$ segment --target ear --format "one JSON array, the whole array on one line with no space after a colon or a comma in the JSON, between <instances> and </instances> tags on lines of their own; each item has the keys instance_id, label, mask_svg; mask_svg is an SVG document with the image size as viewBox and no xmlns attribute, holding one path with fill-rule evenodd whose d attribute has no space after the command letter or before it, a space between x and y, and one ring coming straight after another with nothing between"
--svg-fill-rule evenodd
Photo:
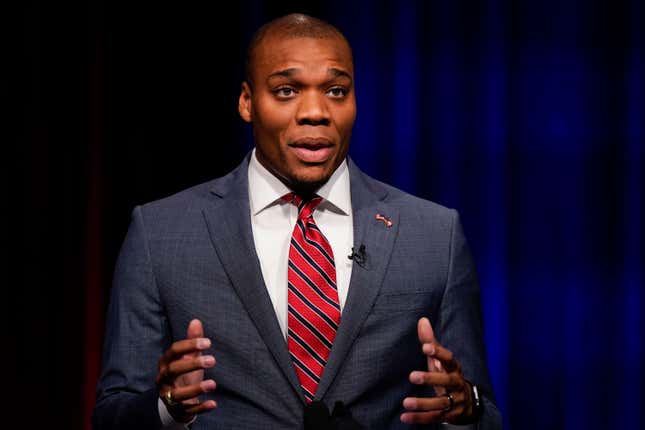
<instances>
[{"instance_id":1,"label":"ear","mask_svg":"<svg viewBox=\"0 0 645 430\"><path fill-rule=\"evenodd\" d=\"M252 98L251 87L245 80L242 85L241 93L239 97L238 110L241 117L244 121L248 122L252 121Z\"/></svg>"}]
</instances>

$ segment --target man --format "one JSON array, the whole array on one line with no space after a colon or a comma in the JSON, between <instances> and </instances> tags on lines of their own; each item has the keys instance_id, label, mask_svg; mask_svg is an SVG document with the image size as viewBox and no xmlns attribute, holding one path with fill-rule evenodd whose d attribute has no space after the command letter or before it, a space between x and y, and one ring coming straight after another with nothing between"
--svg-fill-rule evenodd
<instances>
[{"instance_id":1,"label":"man","mask_svg":"<svg viewBox=\"0 0 645 430\"><path fill-rule=\"evenodd\" d=\"M481 336L479 294L475 272L456 212L416 198L365 176L346 156L356 112L352 51L344 36L332 25L306 15L288 15L266 24L255 35L248 51L247 74L239 100L240 116L253 126L256 148L235 171L226 176L136 209L118 262L108 320L104 364L93 421L96 429L184 428L186 423L194 429L237 428L411 428L415 425L440 423L473 424L482 429L501 428L501 418L492 400Z\"/></svg>"}]
</instances>

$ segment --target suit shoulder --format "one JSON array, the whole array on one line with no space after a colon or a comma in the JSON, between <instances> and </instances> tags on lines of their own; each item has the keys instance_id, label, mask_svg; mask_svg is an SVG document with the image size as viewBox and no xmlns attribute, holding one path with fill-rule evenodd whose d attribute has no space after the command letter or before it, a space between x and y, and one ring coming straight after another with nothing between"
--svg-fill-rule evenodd
<instances>
[{"instance_id":1,"label":"suit shoulder","mask_svg":"<svg viewBox=\"0 0 645 430\"><path fill-rule=\"evenodd\" d=\"M349 159L349 165L352 184L352 188L354 188L354 182L357 182L356 189L371 194L378 199L396 207L404 213L409 211L416 212L427 212L436 216L447 217L454 217L455 211L432 201L418 197L384 182L376 179L364 172L356 165L352 159Z\"/></svg>"},{"instance_id":2,"label":"suit shoulder","mask_svg":"<svg viewBox=\"0 0 645 430\"><path fill-rule=\"evenodd\" d=\"M155 238L172 237L189 234L200 225L203 215L203 211L215 197L210 191L219 178L189 187L188 188L163 198L138 205L132 210L132 222L141 226L150 240Z\"/></svg>"},{"instance_id":3,"label":"suit shoulder","mask_svg":"<svg viewBox=\"0 0 645 430\"><path fill-rule=\"evenodd\" d=\"M139 212L143 219L145 224L150 226L161 228L182 228L179 226L193 225L197 217L202 217L202 211L211 204L214 200L219 198L213 193L222 182L227 182L231 180L232 172L224 176L199 184L193 186L166 197L139 205L134 209L134 213Z\"/></svg>"},{"instance_id":4,"label":"suit shoulder","mask_svg":"<svg viewBox=\"0 0 645 430\"><path fill-rule=\"evenodd\" d=\"M433 201L416 196L393 186L369 177L373 187L378 188L386 195L385 200L387 203L397 207L402 214L413 213L418 215L422 214L426 214L434 218L453 219L457 214L456 210L442 205Z\"/></svg>"},{"instance_id":5,"label":"suit shoulder","mask_svg":"<svg viewBox=\"0 0 645 430\"><path fill-rule=\"evenodd\" d=\"M210 195L210 191L220 178L219 178L195 185L165 197L139 205L144 212L155 212L182 209L193 206L208 199Z\"/></svg>"},{"instance_id":6,"label":"suit shoulder","mask_svg":"<svg viewBox=\"0 0 645 430\"><path fill-rule=\"evenodd\" d=\"M442 205L433 201L416 196L396 188L392 187L391 196L392 201L403 210L405 209L419 211L433 214L434 216L449 217L454 217L456 210Z\"/></svg>"}]
</instances>

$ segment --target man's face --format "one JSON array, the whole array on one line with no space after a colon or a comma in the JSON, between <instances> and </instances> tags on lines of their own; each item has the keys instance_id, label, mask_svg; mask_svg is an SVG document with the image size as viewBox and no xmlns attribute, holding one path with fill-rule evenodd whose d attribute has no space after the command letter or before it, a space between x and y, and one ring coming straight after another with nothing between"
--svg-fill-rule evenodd
<instances>
[{"instance_id":1,"label":"man's face","mask_svg":"<svg viewBox=\"0 0 645 430\"><path fill-rule=\"evenodd\" d=\"M252 123L255 138L257 158L265 167L293 189L311 192L327 181L346 156L356 112L353 82L353 64L350 50L345 41L337 37L323 39L311 38L287 38L269 34L260 44L255 51L254 65L251 71L252 89L247 83L243 84L239 102L239 111L243 119Z\"/></svg>"}]
</instances>

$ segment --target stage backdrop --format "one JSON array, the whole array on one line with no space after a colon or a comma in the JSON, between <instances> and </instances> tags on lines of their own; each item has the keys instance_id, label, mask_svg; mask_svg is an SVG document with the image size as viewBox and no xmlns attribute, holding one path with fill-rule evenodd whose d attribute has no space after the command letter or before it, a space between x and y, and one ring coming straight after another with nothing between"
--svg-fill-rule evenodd
<instances>
[{"instance_id":1,"label":"stage backdrop","mask_svg":"<svg viewBox=\"0 0 645 430\"><path fill-rule=\"evenodd\" d=\"M510 0L506 1L319 1L282 3L255 1L192 3L72 1L65 2L24 1L9 17L17 29L11 36L7 93L13 101L6 147L8 202L8 237L18 243L9 253L3 328L9 339L2 361L10 376L3 393L11 410L2 421L23 427L87 428L100 361L104 319L114 262L134 206L227 173L252 146L251 133L236 113L245 47L251 31L268 19L293 11L309 12L333 22L346 33L355 51L358 115L350 153L358 165L374 177L460 211L480 275L488 362L507 430L643 428L644 372L643 190L645 98L645 11L641 1Z\"/></svg>"}]
</instances>

